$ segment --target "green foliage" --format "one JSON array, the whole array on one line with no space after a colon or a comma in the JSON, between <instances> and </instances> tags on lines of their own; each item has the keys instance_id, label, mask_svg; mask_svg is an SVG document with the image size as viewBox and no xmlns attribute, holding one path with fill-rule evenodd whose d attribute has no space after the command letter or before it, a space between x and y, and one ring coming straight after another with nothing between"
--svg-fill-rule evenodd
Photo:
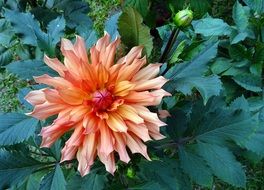
<instances>
[{"instance_id":1,"label":"green foliage","mask_svg":"<svg viewBox=\"0 0 264 190\"><path fill-rule=\"evenodd\" d=\"M24 190L47 189L101 190L105 189L158 190L225 189L262 189L263 173L259 168L263 167L263 163L256 163L264 159L264 103L263 99L264 31L264 0L241 0L237 1L215 0L181 0L177 1L145 0L106 1L58 0L40 1L4 1L0 3L0 78L0 110L11 113L0 113L0 189ZM59 58L63 63L63 57L59 50L59 40L64 37L74 41L76 34L83 37L89 49L106 30L113 40L120 36L123 44L118 48L116 60L131 48L138 45L144 46L148 61L159 62L160 52L167 55L159 74L170 80L164 87L172 96L164 98L160 106L149 108L153 111L164 109L170 112L171 116L164 120L168 125L160 130L166 138L159 141L146 142L151 163L138 154L129 154L131 161L127 164L117 160L117 169L114 175L110 175L101 165L100 161L95 161L90 173L83 177L77 172L78 162L74 159L60 163L61 152L71 132L64 135L50 148L40 148L41 138L38 134L43 126L50 125L55 117L51 117L43 121L39 121L23 114L32 111L32 107L23 99L29 91L47 87L33 83L33 77L45 74L56 76L58 75L43 63L43 54ZM172 22L176 12L188 6L194 13L194 20L190 26L178 32ZM6 70L16 75L7 74Z\"/></svg>"},{"instance_id":2,"label":"green foliage","mask_svg":"<svg viewBox=\"0 0 264 190\"><path fill-rule=\"evenodd\" d=\"M152 37L151 37L149 28L142 23L143 21L142 17L135 9L128 7L130 8L126 8L120 16L118 22L118 30L120 34L122 42L130 48L134 46L140 45L144 45L146 52L148 56L150 55L153 47Z\"/></svg>"}]
</instances>

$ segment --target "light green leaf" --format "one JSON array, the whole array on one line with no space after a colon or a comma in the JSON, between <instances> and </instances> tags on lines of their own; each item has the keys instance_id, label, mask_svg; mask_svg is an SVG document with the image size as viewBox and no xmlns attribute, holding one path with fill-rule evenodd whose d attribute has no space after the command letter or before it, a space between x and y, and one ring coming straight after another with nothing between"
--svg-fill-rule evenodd
<instances>
[{"instance_id":1,"label":"light green leaf","mask_svg":"<svg viewBox=\"0 0 264 190\"><path fill-rule=\"evenodd\" d=\"M38 124L38 120L19 113L8 113L6 114L0 114L0 146L11 145L16 144L22 142L35 134L36 127Z\"/></svg>"},{"instance_id":2,"label":"light green leaf","mask_svg":"<svg viewBox=\"0 0 264 190\"><path fill-rule=\"evenodd\" d=\"M47 189L54 190L66 190L66 182L64 176L64 175L61 168L59 164L57 164L54 170L47 174L43 179L40 185L40 190L49 190Z\"/></svg>"},{"instance_id":3,"label":"light green leaf","mask_svg":"<svg viewBox=\"0 0 264 190\"><path fill-rule=\"evenodd\" d=\"M46 65L41 61L37 60L27 60L25 61L17 61L13 62L6 66L7 70L8 70L13 73L18 75L20 78L25 79L33 79L33 76L39 76L44 74L48 74L52 76L56 76L56 75L55 71L52 70Z\"/></svg>"},{"instance_id":4,"label":"light green leaf","mask_svg":"<svg viewBox=\"0 0 264 190\"><path fill-rule=\"evenodd\" d=\"M118 22L118 30L121 37L122 42L130 48L135 47L133 46L143 45L145 48L148 56L150 56L151 52L153 48L153 43L152 38L150 34L150 29L146 26L143 24L143 20L140 14L134 9L130 7L126 8L125 8L123 12L120 16Z\"/></svg>"},{"instance_id":5,"label":"light green leaf","mask_svg":"<svg viewBox=\"0 0 264 190\"><path fill-rule=\"evenodd\" d=\"M17 152L10 153L10 152L4 150L0 150L0 189L5 189L11 187L11 186L16 184L21 181L22 181L35 170L42 166L43 165L39 162L35 160L30 157L24 155L24 154Z\"/></svg>"},{"instance_id":6,"label":"light green leaf","mask_svg":"<svg viewBox=\"0 0 264 190\"><path fill-rule=\"evenodd\" d=\"M195 33L204 35L205 36L217 36L230 35L231 31L231 27L226 23L223 20L215 18L210 18L210 17L208 18L201 19L197 21L193 24L193 25L195 32Z\"/></svg>"},{"instance_id":7,"label":"light green leaf","mask_svg":"<svg viewBox=\"0 0 264 190\"><path fill-rule=\"evenodd\" d=\"M204 159L210 167L213 173L219 178L224 181L237 187L245 187L246 183L246 178L245 173L240 163L236 161L236 160L233 154L226 148L215 145L203 143L198 143L198 152L200 156L204 158Z\"/></svg>"},{"instance_id":8,"label":"light green leaf","mask_svg":"<svg viewBox=\"0 0 264 190\"><path fill-rule=\"evenodd\" d=\"M107 182L107 178L103 175L94 173L95 172L92 172L88 174L84 177L79 176L81 175L77 175L70 179L70 180L67 185L67 190L87 190L85 189L94 190L103 190L105 187Z\"/></svg>"},{"instance_id":9,"label":"light green leaf","mask_svg":"<svg viewBox=\"0 0 264 190\"><path fill-rule=\"evenodd\" d=\"M213 182L213 178L212 174L210 170L206 165L203 159L197 155L190 152L189 152L182 147L180 147L179 150L179 156L181 167L185 173L189 175L193 181L200 185L209 187L211 186Z\"/></svg>"},{"instance_id":10,"label":"light green leaf","mask_svg":"<svg viewBox=\"0 0 264 190\"><path fill-rule=\"evenodd\" d=\"M242 73L244 74L240 74L233 77L233 80L238 84L247 90L255 92L260 92L262 91L261 84L261 77L248 73Z\"/></svg>"}]
</instances>

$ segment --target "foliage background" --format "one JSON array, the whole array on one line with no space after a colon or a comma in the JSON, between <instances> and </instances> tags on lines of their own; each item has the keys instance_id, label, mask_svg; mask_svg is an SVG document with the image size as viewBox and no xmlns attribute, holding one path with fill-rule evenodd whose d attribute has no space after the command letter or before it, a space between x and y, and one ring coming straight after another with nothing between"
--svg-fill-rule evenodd
<instances>
[{"instance_id":1,"label":"foliage background","mask_svg":"<svg viewBox=\"0 0 264 190\"><path fill-rule=\"evenodd\" d=\"M9 0L0 2L1 11L0 34L1 51L0 60L1 72L0 83L0 108L2 112L17 112L6 114L2 113L0 117L0 144L2 148L0 156L0 187L15 189L157 189L261 189L263 185L263 171L264 139L262 126L264 108L263 99L263 57L264 53L263 38L263 1L252 1L206 0L200 1L182 0L175 3L171 1L148 0L140 1L135 0L121 1L76 1L72 0L52 1ZM163 107L169 109L174 116L167 121L169 125L164 133L168 136L167 142L154 142L149 144L151 157L154 161L150 163L146 162L139 156L135 155L129 166L118 162L118 171L114 178L106 173L99 161L91 174L82 179L76 172L76 162L58 164L60 150L66 138L58 142L50 149L43 150L38 148L40 140L37 136L40 127L51 121L40 122L24 116L23 112L31 109L22 98L31 89L40 88L32 83L32 77L37 72L51 72L43 67L42 59L43 53L59 56L59 38L63 36L72 39L76 32L87 39L87 47L91 46L105 29L113 35L120 34L125 41L125 50L134 45L147 44L146 52L150 61L157 61L167 41L172 29L170 25L172 12L189 5L194 10L195 20L190 28L181 33L166 61L169 71L165 76L175 81L166 87L175 93L172 98L164 100ZM120 22L130 22L131 18L121 15L117 23L120 10L129 15L134 12L140 13L136 19L142 17L143 23L137 26L145 28L145 34L131 39L125 35L127 32ZM53 26L61 25L56 32L49 34L48 25L53 20ZM24 130L34 129L23 133L14 134L21 126ZM212 124L205 121L214 121L217 128L207 131ZM199 140L188 138L194 134L203 136ZM210 18L207 12L214 17L223 19L223 21ZM31 28L24 27L20 23L28 24ZM227 124L220 121L227 117ZM209 98L219 94L221 98ZM218 152L219 158L211 157ZM181 40L185 40L185 44L179 45ZM222 135L226 132L235 136ZM247 184L243 171L246 170ZM220 171L224 168L231 168L226 171ZM211 150L214 154L207 154ZM154 147L163 147L158 150ZM206 136L203 132L211 134Z\"/></svg>"}]
</instances>

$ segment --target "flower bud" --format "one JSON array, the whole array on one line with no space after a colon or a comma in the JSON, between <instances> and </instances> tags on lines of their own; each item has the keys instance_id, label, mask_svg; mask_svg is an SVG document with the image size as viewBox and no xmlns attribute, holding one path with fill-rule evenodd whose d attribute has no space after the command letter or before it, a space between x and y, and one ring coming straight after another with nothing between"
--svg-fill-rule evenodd
<instances>
[{"instance_id":1,"label":"flower bud","mask_svg":"<svg viewBox=\"0 0 264 190\"><path fill-rule=\"evenodd\" d=\"M187 9L183 10L182 10L177 13L174 17L173 19L174 23L177 27L179 27L183 28L189 25L191 22L193 18L193 12L191 10Z\"/></svg>"}]
</instances>

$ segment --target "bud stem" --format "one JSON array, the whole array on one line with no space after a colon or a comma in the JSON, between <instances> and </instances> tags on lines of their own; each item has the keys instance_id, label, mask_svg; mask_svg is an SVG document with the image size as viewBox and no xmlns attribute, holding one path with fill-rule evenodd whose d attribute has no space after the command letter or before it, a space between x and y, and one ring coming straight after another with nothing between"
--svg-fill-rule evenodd
<instances>
[{"instance_id":1,"label":"bud stem","mask_svg":"<svg viewBox=\"0 0 264 190\"><path fill-rule=\"evenodd\" d=\"M168 41L164 50L161 56L159 61L160 63L164 63L169 53L179 34L180 30L178 27L177 29L173 29L173 30Z\"/></svg>"}]
</instances>

